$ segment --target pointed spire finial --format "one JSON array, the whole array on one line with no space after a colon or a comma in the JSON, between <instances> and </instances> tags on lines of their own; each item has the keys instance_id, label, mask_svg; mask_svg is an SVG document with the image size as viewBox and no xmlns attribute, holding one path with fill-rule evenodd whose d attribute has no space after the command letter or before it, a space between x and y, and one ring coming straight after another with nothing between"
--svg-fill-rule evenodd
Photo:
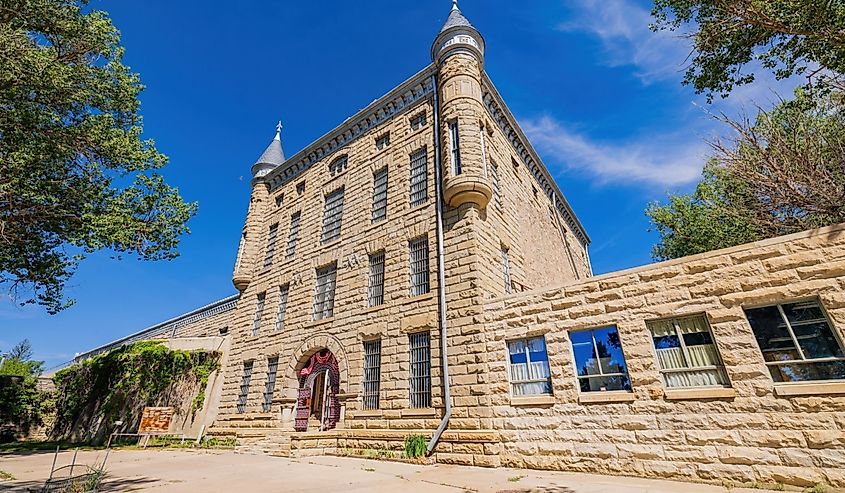
<instances>
[{"instance_id":1,"label":"pointed spire finial","mask_svg":"<svg viewBox=\"0 0 845 493\"><path fill-rule=\"evenodd\" d=\"M277 125L276 128L276 134L274 139L276 140L280 140L280 134L283 127L281 120L279 120Z\"/></svg>"},{"instance_id":2,"label":"pointed spire finial","mask_svg":"<svg viewBox=\"0 0 845 493\"><path fill-rule=\"evenodd\" d=\"M459 10L458 5L458 1L456 0L452 0L452 10Z\"/></svg>"}]
</instances>

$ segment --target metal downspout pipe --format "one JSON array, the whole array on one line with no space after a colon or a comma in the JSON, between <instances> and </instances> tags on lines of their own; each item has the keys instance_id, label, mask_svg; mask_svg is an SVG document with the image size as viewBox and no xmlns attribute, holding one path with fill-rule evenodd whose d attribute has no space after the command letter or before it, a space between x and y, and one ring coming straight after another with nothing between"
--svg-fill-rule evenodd
<instances>
[{"instance_id":1,"label":"metal downspout pipe","mask_svg":"<svg viewBox=\"0 0 845 493\"><path fill-rule=\"evenodd\" d=\"M434 123L435 155L435 189L437 257L438 267L438 299L440 339L441 367L443 386L443 398L445 405L445 411L442 419L427 446L427 456L433 452L442 434L449 422L452 412L447 350L448 346L446 316L445 273L443 219L442 161L441 152L439 103L436 71L432 76L434 99L434 109L433 113Z\"/></svg>"}]
</instances>

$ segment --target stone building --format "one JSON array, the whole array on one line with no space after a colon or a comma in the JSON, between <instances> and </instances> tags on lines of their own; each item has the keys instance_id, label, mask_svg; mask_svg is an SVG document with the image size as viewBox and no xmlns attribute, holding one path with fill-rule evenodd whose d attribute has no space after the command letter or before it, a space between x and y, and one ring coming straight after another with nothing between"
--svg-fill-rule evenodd
<instances>
[{"instance_id":1,"label":"stone building","mask_svg":"<svg viewBox=\"0 0 845 493\"><path fill-rule=\"evenodd\" d=\"M485 302L514 292L589 277L588 237L483 69L485 41L455 5L433 44L431 64L292 157L285 158L279 132L252 168L252 196L232 278L241 296L232 317L232 350L216 431L264 426L276 430L389 429L400 442L409 429L434 430L447 421L452 429L491 430L490 395L482 390L489 365L481 319ZM446 367L453 370L451 389L442 385Z\"/></svg>"},{"instance_id":2,"label":"stone building","mask_svg":"<svg viewBox=\"0 0 845 493\"><path fill-rule=\"evenodd\" d=\"M199 311L167 323L153 335L172 337L224 337L227 349L212 434L237 437L243 449L285 455L317 453L357 454L380 448L399 449L407 434L424 434L437 461L496 467L501 465L741 483L772 481L804 486L823 482L845 487L845 356L842 344L845 310L845 224L596 277L591 276L587 234L484 70L485 40L454 5L431 48L432 63L289 159L283 153L280 130L252 168L252 192L233 275L238 295Z\"/></svg>"}]
</instances>

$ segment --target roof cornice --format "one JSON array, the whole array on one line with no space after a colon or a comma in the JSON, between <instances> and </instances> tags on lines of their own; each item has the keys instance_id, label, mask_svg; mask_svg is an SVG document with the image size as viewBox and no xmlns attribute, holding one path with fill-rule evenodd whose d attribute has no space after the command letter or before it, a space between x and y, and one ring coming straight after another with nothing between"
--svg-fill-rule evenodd
<instances>
[{"instance_id":1,"label":"roof cornice","mask_svg":"<svg viewBox=\"0 0 845 493\"><path fill-rule=\"evenodd\" d=\"M270 189L274 190L294 179L316 162L363 136L366 132L413 105L433 92L434 88L431 77L435 70L434 63L426 67L403 82L398 86L353 115L338 126L310 144L263 177L263 181L269 185Z\"/></svg>"},{"instance_id":2,"label":"roof cornice","mask_svg":"<svg viewBox=\"0 0 845 493\"><path fill-rule=\"evenodd\" d=\"M583 246L589 245L590 241L589 237L546 167L515 119L489 77L485 70L482 76L482 90L484 104L491 116L506 136L514 149L546 195L555 202L557 208L571 229Z\"/></svg>"}]
</instances>

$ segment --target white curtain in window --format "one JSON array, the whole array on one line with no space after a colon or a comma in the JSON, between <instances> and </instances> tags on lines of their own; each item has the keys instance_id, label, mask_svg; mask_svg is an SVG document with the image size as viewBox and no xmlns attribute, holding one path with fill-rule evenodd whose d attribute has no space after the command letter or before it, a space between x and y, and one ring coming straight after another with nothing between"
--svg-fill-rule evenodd
<instances>
[{"instance_id":1,"label":"white curtain in window","mask_svg":"<svg viewBox=\"0 0 845 493\"><path fill-rule=\"evenodd\" d=\"M533 361L529 363L510 363L511 371L511 380L513 382L513 395L519 396L524 395L532 395L548 393L548 379L550 376L550 372L547 359L542 361ZM544 345L542 339L533 339L528 341L528 345L523 341L510 341L508 345L510 355L522 355L527 362L527 353L530 348L534 352L541 352L545 354ZM544 380L537 382L524 382L527 380Z\"/></svg>"},{"instance_id":2,"label":"white curtain in window","mask_svg":"<svg viewBox=\"0 0 845 493\"><path fill-rule=\"evenodd\" d=\"M714 344L703 344L701 345L687 345L686 357L681 347L656 349L657 357L660 367L665 370L714 366L718 368L663 373L667 387L717 386L726 385L728 381L716 348ZM680 335L710 332L702 316L677 320ZM674 321L658 321L649 324L655 337L676 335Z\"/></svg>"}]
</instances>

